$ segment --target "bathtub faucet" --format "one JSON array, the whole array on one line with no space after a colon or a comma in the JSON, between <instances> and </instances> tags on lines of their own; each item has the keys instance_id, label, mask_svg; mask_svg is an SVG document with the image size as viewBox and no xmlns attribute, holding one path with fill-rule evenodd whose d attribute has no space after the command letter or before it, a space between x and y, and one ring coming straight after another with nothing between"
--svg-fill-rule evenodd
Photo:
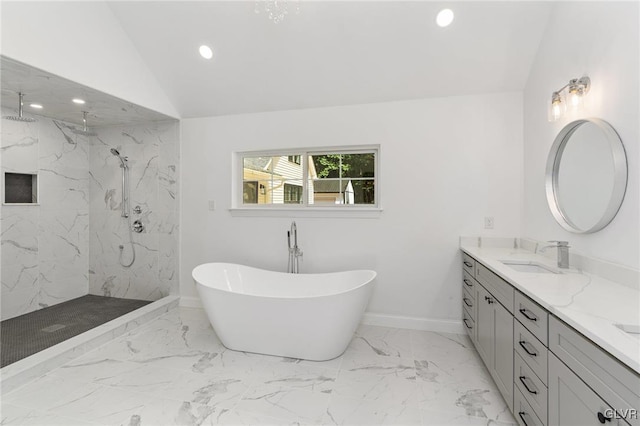
<instances>
[{"instance_id":1,"label":"bathtub faucet","mask_svg":"<svg viewBox=\"0 0 640 426\"><path fill-rule=\"evenodd\" d=\"M296 274L299 273L299 257L303 256L302 250L298 247L297 236L297 226L294 220L291 225L291 229L287 232L289 257L288 264L287 272ZM294 241L293 246L291 240L292 236Z\"/></svg>"}]
</instances>

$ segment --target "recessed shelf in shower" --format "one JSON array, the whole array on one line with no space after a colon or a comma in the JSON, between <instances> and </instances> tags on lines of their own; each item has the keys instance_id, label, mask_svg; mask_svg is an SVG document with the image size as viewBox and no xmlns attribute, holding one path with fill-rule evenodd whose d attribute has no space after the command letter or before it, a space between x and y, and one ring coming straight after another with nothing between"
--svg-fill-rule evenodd
<instances>
[{"instance_id":1,"label":"recessed shelf in shower","mask_svg":"<svg viewBox=\"0 0 640 426\"><path fill-rule=\"evenodd\" d=\"M31 205L37 205L38 201L38 177L37 173L27 173L5 172L3 182L4 204Z\"/></svg>"}]
</instances>

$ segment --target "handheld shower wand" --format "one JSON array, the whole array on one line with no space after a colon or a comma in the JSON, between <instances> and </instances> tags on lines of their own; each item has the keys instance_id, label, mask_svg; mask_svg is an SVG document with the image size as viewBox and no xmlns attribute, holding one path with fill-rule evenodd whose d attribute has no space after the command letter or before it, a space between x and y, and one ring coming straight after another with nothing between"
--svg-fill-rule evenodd
<instances>
[{"instance_id":1,"label":"handheld shower wand","mask_svg":"<svg viewBox=\"0 0 640 426\"><path fill-rule=\"evenodd\" d=\"M120 167L122 170L122 190L121 213L121 217L127 219L128 225L129 237L132 253L132 259L130 263L126 264L122 262L122 256L124 249L124 245L119 245L120 252L120 256L119 260L121 265L125 267L130 267L135 262L135 251L132 234L132 227L130 215L129 196L129 180L128 176L129 174L128 159L126 156L122 156L117 149L111 147L110 152L120 160Z\"/></svg>"}]
</instances>

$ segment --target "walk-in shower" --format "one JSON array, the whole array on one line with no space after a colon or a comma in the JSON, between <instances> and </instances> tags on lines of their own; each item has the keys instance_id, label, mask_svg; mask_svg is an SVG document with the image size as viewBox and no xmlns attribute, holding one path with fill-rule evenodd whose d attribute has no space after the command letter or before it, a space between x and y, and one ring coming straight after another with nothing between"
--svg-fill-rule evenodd
<instances>
[{"instance_id":1,"label":"walk-in shower","mask_svg":"<svg viewBox=\"0 0 640 426\"><path fill-rule=\"evenodd\" d=\"M178 122L172 118L0 55L1 125L2 152L0 156L2 195L6 197L7 173L11 188L27 201L0 202L2 229L0 240L2 248L0 302L0 381L4 392L9 384L16 385L15 374L33 377L32 365L50 366L63 350L60 360L68 360L68 354L82 354L85 346L69 351L69 345L77 346L79 339L69 339L89 329L106 324L85 337L92 340L98 335L113 337L132 327L165 310L169 306L136 309L178 292L177 275L177 201L175 195L177 188L178 140ZM66 100L81 96L85 101L84 108ZM61 349L45 349L63 341L66 346ZM38 357L24 361L36 352ZM152 231L147 232L141 221Z\"/></svg>"}]
</instances>

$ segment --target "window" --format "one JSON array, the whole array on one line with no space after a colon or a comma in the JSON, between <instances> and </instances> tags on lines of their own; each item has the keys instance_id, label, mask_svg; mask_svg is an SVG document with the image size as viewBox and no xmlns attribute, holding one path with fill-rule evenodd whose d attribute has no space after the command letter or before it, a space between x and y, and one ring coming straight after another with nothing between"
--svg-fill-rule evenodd
<instances>
[{"instance_id":1,"label":"window","mask_svg":"<svg viewBox=\"0 0 640 426\"><path fill-rule=\"evenodd\" d=\"M256 204L258 201L258 181L244 181L243 184L243 204Z\"/></svg>"},{"instance_id":2,"label":"window","mask_svg":"<svg viewBox=\"0 0 640 426\"><path fill-rule=\"evenodd\" d=\"M241 207L275 207L287 205L288 207L338 207L342 208L357 207L366 207L377 208L379 204L377 173L379 150L377 146L356 149L340 148L315 149L297 152L285 151L253 152L238 153L237 158L241 169L242 197L237 196L234 206Z\"/></svg>"},{"instance_id":3,"label":"window","mask_svg":"<svg viewBox=\"0 0 640 426\"><path fill-rule=\"evenodd\" d=\"M289 156L288 157L288 161L299 165L301 164L301 156L299 155L291 155Z\"/></svg>"},{"instance_id":4,"label":"window","mask_svg":"<svg viewBox=\"0 0 640 426\"><path fill-rule=\"evenodd\" d=\"M303 188L304 187L300 186L286 183L284 185L284 203L291 204L298 204L302 202Z\"/></svg>"}]
</instances>

